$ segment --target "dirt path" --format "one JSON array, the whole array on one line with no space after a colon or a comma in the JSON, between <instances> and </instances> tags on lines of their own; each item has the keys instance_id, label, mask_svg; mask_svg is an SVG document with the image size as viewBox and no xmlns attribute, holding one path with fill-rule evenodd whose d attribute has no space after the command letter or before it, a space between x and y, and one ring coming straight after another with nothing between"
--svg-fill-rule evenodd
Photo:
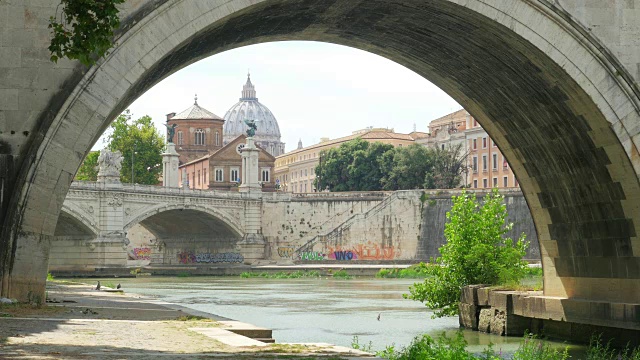
<instances>
[{"instance_id":1,"label":"dirt path","mask_svg":"<svg viewBox=\"0 0 640 360\"><path fill-rule=\"evenodd\" d=\"M321 358L346 359L359 355L355 353L337 352L333 349L311 346L274 344L263 347L238 347L226 345L212 338L188 329L222 326L216 321L229 320L215 315L187 311L177 306L162 303L134 295L111 293L93 290L90 285L76 285L60 283L52 283L47 286L48 297L56 301L38 309L27 305L12 305L0 306L0 359L197 359L214 358L245 359L302 358L306 359ZM193 317L194 313L206 318Z\"/></svg>"}]
</instances>

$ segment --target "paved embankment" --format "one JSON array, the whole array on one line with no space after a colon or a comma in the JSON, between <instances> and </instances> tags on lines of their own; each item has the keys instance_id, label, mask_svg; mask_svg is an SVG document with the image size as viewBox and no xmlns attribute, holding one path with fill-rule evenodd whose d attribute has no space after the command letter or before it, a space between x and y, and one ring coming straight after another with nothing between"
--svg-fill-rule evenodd
<instances>
[{"instance_id":1,"label":"paved embankment","mask_svg":"<svg viewBox=\"0 0 640 360\"><path fill-rule=\"evenodd\" d=\"M94 290L91 285L61 282L55 282L47 285L48 305L37 309L27 305L8 305L0 307L0 359L154 359L160 357L168 359L198 359L207 358L252 359L270 359L284 354L303 357L307 359L328 357L345 359L371 357L367 354L351 349L324 344L272 344L271 330L260 328L228 319L135 295Z\"/></svg>"}]
</instances>

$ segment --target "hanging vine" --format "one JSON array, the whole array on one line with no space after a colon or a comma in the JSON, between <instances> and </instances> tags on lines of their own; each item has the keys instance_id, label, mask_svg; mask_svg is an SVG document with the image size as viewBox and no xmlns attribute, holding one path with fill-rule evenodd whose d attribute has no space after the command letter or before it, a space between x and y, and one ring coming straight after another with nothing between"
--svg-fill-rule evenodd
<instances>
[{"instance_id":1,"label":"hanging vine","mask_svg":"<svg viewBox=\"0 0 640 360\"><path fill-rule=\"evenodd\" d=\"M59 6L63 7L58 19L58 10L55 16L51 16L49 27L52 31L52 40L48 48L51 54L50 60L55 63L61 58L66 58L79 61L88 66L92 65L100 58L108 54L108 50L112 47L113 31L119 27L120 21L118 16L119 10L115 7L126 0L62 0Z\"/></svg>"}]
</instances>

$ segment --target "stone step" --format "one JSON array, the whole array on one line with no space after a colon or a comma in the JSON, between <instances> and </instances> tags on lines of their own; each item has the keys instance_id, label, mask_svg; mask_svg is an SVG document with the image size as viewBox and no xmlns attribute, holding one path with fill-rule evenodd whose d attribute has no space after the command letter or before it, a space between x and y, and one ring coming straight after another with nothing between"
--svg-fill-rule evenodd
<instances>
[{"instance_id":1,"label":"stone step","mask_svg":"<svg viewBox=\"0 0 640 360\"><path fill-rule=\"evenodd\" d=\"M275 339L273 338L252 338L255 340L265 343L275 343Z\"/></svg>"},{"instance_id":2,"label":"stone step","mask_svg":"<svg viewBox=\"0 0 640 360\"><path fill-rule=\"evenodd\" d=\"M220 324L222 329L232 332L239 335L254 339L265 339L272 338L272 330L241 322L237 321L218 321Z\"/></svg>"}]
</instances>

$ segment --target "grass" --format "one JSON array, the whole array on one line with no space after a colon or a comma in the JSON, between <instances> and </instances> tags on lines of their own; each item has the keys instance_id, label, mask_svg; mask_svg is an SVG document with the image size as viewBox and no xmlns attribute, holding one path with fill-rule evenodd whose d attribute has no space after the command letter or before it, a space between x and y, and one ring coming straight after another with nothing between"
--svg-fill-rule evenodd
<instances>
[{"instance_id":1,"label":"grass","mask_svg":"<svg viewBox=\"0 0 640 360\"><path fill-rule=\"evenodd\" d=\"M354 276L349 275L346 270L340 269L342 270L339 270L334 273L333 274L333 278L345 279L345 280L354 278L352 277Z\"/></svg>"},{"instance_id":2,"label":"grass","mask_svg":"<svg viewBox=\"0 0 640 360\"><path fill-rule=\"evenodd\" d=\"M429 267L432 266L421 261L421 263L412 265L408 268L400 269L401 268L385 269L381 269L376 275L377 278L400 278L419 279L423 279L431 276Z\"/></svg>"},{"instance_id":3,"label":"grass","mask_svg":"<svg viewBox=\"0 0 640 360\"><path fill-rule=\"evenodd\" d=\"M184 278L189 277L192 275L188 272L178 272L176 276L180 278Z\"/></svg>"},{"instance_id":4,"label":"grass","mask_svg":"<svg viewBox=\"0 0 640 360\"><path fill-rule=\"evenodd\" d=\"M176 321L197 321L214 322L213 320L205 317L192 315L184 315L186 316L181 316L176 319Z\"/></svg>"},{"instance_id":5,"label":"grass","mask_svg":"<svg viewBox=\"0 0 640 360\"><path fill-rule=\"evenodd\" d=\"M262 272L259 273L255 272L245 272L241 273L240 278L258 278L281 279L306 278L320 278L321 274L317 271L304 271L284 272L279 272L274 273Z\"/></svg>"}]
</instances>

